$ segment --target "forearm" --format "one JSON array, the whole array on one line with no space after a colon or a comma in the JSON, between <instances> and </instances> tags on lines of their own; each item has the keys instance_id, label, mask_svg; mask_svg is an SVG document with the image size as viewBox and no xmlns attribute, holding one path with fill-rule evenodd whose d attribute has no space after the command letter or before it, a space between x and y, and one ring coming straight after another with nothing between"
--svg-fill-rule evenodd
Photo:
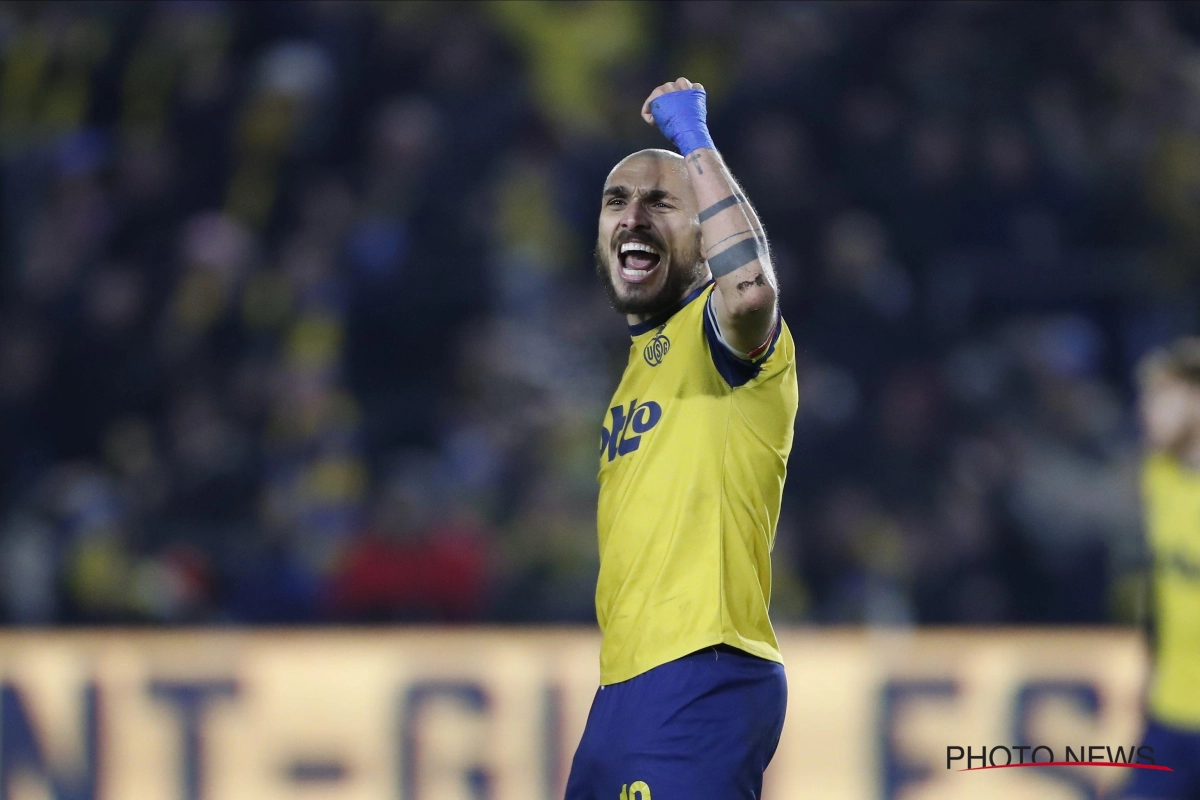
<instances>
[{"instance_id":1,"label":"forearm","mask_svg":"<svg viewBox=\"0 0 1200 800\"><path fill-rule=\"evenodd\" d=\"M688 172L698 203L702 245L716 284L716 299L718 315L730 335L747 351L757 347L769 335L774 324L777 284L772 266L765 232L755 211L716 150L706 147L693 151L687 158Z\"/></svg>"},{"instance_id":2,"label":"forearm","mask_svg":"<svg viewBox=\"0 0 1200 800\"><path fill-rule=\"evenodd\" d=\"M755 351L771 336L777 323L776 300L777 286L764 230L755 213L715 148L707 127L706 95L701 85L680 77L656 88L643 104L642 116L648 123L656 125L676 146L685 159L692 189L696 197L701 238L705 257L716 283L713 295L713 306L724 340L743 354Z\"/></svg>"}]
</instances>

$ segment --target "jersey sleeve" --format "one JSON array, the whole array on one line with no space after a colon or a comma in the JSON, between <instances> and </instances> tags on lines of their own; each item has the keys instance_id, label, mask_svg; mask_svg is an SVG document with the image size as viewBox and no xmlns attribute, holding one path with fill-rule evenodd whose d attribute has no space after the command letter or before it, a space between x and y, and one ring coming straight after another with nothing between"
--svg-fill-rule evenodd
<instances>
[{"instance_id":1,"label":"jersey sleeve","mask_svg":"<svg viewBox=\"0 0 1200 800\"><path fill-rule=\"evenodd\" d=\"M782 327L781 315L776 311L775 322L770 334L762 345L749 353L744 353L731 346L721 332L713 304L713 293L710 292L705 303L703 326L715 368L725 381L734 388L744 385L759 375L764 364L771 355L779 338Z\"/></svg>"}]
</instances>

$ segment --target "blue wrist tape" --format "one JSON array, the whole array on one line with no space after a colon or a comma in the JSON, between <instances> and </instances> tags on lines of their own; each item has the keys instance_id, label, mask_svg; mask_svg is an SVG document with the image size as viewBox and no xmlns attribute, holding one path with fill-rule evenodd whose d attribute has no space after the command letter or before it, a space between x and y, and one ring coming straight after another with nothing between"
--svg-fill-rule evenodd
<instances>
[{"instance_id":1,"label":"blue wrist tape","mask_svg":"<svg viewBox=\"0 0 1200 800\"><path fill-rule=\"evenodd\" d=\"M715 147L708 131L706 121L706 94L703 90L689 89L664 94L651 102L650 109L658 127L677 147L685 157L698 148Z\"/></svg>"}]
</instances>

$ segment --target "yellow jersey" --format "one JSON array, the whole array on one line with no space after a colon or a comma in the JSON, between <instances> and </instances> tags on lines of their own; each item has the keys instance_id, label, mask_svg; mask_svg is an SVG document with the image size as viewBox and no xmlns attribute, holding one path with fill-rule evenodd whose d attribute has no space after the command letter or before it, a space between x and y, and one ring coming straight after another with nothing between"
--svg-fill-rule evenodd
<instances>
[{"instance_id":1,"label":"yellow jersey","mask_svg":"<svg viewBox=\"0 0 1200 800\"><path fill-rule=\"evenodd\" d=\"M1148 458L1144 466L1143 485L1148 536L1154 559L1154 579L1157 637L1158 642L1154 675L1150 695L1150 710L1158 720L1177 727L1200 728L1200 473L1190 470L1168 455L1157 454Z\"/></svg>"},{"instance_id":2,"label":"yellow jersey","mask_svg":"<svg viewBox=\"0 0 1200 800\"><path fill-rule=\"evenodd\" d=\"M765 659L782 662L768 614L771 585L771 556L798 402L794 344L781 317L768 341L756 354L737 354L722 338L712 307L713 283L693 291L675 310L630 328L632 342L625 372L609 406L601 436L598 515L600 566L596 595L597 616L602 631L601 684L621 682L699 649L723 643Z\"/></svg>"}]
</instances>

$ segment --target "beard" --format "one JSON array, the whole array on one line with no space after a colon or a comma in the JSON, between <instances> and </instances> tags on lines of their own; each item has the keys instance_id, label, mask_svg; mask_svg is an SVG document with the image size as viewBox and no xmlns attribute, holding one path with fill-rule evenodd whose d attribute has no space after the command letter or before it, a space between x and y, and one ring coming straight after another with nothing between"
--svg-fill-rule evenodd
<instances>
[{"instance_id":1,"label":"beard","mask_svg":"<svg viewBox=\"0 0 1200 800\"><path fill-rule=\"evenodd\" d=\"M706 265L701 253L701 239L699 233L687 251L680 253L678 259L672 257L666 277L657 290L643 293L641 285L635 284L631 295L623 297L619 294L608 258L610 249L598 241L594 252L595 268L613 308L620 313L630 315L653 316L673 308L698 281L703 275Z\"/></svg>"}]
</instances>

